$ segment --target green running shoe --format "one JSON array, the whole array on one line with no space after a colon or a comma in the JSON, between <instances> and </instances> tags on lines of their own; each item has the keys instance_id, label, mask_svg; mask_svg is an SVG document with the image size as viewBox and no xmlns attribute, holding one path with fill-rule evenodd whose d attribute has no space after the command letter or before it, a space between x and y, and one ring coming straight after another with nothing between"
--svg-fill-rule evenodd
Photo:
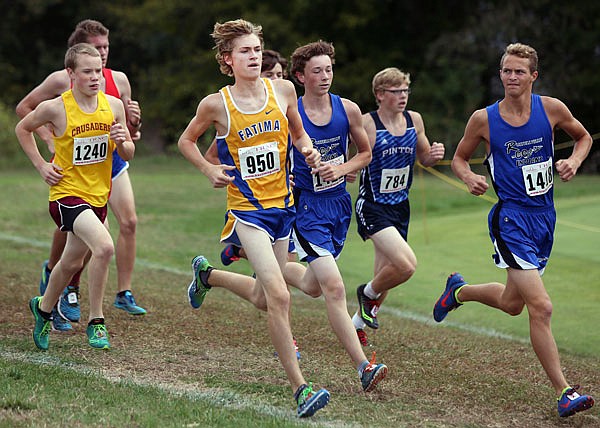
<instances>
[{"instance_id":1,"label":"green running shoe","mask_svg":"<svg viewBox=\"0 0 600 428\"><path fill-rule=\"evenodd\" d=\"M51 331L52 325L51 320L47 320L40 314L38 310L42 297L40 296L36 296L31 299L29 303L29 307L34 317L35 323L33 333L33 339L36 347L44 351L48 349L49 345L49 332Z\"/></svg>"},{"instance_id":2,"label":"green running shoe","mask_svg":"<svg viewBox=\"0 0 600 428\"><path fill-rule=\"evenodd\" d=\"M88 325L86 331L88 338L89 343L93 348L102 349L109 349L110 346L107 329L104 323L100 324L96 324Z\"/></svg>"},{"instance_id":3,"label":"green running shoe","mask_svg":"<svg viewBox=\"0 0 600 428\"><path fill-rule=\"evenodd\" d=\"M206 294L212 287L202 281L201 274L203 272L209 273L213 268L205 257L201 255L198 255L192 261L192 268L194 276L188 287L188 299L191 306L196 309L201 306L205 298Z\"/></svg>"}]
</instances>

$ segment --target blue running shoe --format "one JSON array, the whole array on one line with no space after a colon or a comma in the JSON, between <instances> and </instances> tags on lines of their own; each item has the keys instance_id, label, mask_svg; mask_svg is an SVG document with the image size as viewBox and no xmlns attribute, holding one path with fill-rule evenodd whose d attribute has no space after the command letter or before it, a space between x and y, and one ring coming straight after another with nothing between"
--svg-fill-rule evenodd
<instances>
[{"instance_id":1,"label":"blue running shoe","mask_svg":"<svg viewBox=\"0 0 600 428\"><path fill-rule=\"evenodd\" d=\"M98 324L87 325L86 331L88 338L89 343L93 348L100 349L109 349L110 346L107 329L104 323Z\"/></svg>"},{"instance_id":2,"label":"blue running shoe","mask_svg":"<svg viewBox=\"0 0 600 428\"><path fill-rule=\"evenodd\" d=\"M322 389L315 393L312 388L312 382L308 385L304 385L300 386L294 395L298 405L297 410L297 416L301 418L313 416L316 412L324 407L328 404L330 398L330 394L326 389Z\"/></svg>"},{"instance_id":3,"label":"blue running shoe","mask_svg":"<svg viewBox=\"0 0 600 428\"><path fill-rule=\"evenodd\" d=\"M189 302L193 308L197 309L201 306L205 298L206 294L212 287L206 283L202 282L201 273L206 273L206 279L208 279L208 274L214 269L203 255L199 255L192 260L192 268L194 276L188 287L188 296Z\"/></svg>"},{"instance_id":4,"label":"blue running shoe","mask_svg":"<svg viewBox=\"0 0 600 428\"><path fill-rule=\"evenodd\" d=\"M116 297L113 305L117 308L124 310L132 315L143 315L147 313L145 309L137 305L133 295L131 291L127 290L122 297L118 293Z\"/></svg>"},{"instance_id":5,"label":"blue running shoe","mask_svg":"<svg viewBox=\"0 0 600 428\"><path fill-rule=\"evenodd\" d=\"M222 250L221 255L221 259L223 266L227 266L236 261L240 260L240 258L238 254L236 254L236 248L238 248L231 244L229 244Z\"/></svg>"},{"instance_id":6,"label":"blue running shoe","mask_svg":"<svg viewBox=\"0 0 600 428\"><path fill-rule=\"evenodd\" d=\"M62 318L68 321L73 322L79 322L80 320L81 314L79 302L79 287L67 286L60 297L59 302L57 306L58 312Z\"/></svg>"},{"instance_id":7,"label":"blue running shoe","mask_svg":"<svg viewBox=\"0 0 600 428\"><path fill-rule=\"evenodd\" d=\"M367 326L373 329L378 329L379 326L377 318L377 314L379 310L380 305L379 301L370 298L364 294L364 290L367 284L362 284L357 289L357 294L358 302L359 306L358 313L361 318Z\"/></svg>"},{"instance_id":8,"label":"blue running shoe","mask_svg":"<svg viewBox=\"0 0 600 428\"><path fill-rule=\"evenodd\" d=\"M54 331L65 332L71 331L72 327L70 323L60 315L58 311L56 305L52 311L52 328Z\"/></svg>"},{"instance_id":9,"label":"blue running shoe","mask_svg":"<svg viewBox=\"0 0 600 428\"><path fill-rule=\"evenodd\" d=\"M50 273L47 268L49 261L50 260L45 260L43 263L41 277L39 285L40 295L42 295L43 296L48 285Z\"/></svg>"},{"instance_id":10,"label":"blue running shoe","mask_svg":"<svg viewBox=\"0 0 600 428\"><path fill-rule=\"evenodd\" d=\"M33 335L33 339L36 347L44 351L48 349L49 345L49 333L51 329L51 321L46 319L42 317L38 310L42 297L40 296L36 296L31 299L29 303L29 307L34 317L35 322L34 326Z\"/></svg>"},{"instance_id":11,"label":"blue running shoe","mask_svg":"<svg viewBox=\"0 0 600 428\"><path fill-rule=\"evenodd\" d=\"M558 400L558 413L560 417L568 417L573 415L578 412L586 410L590 408L594 405L594 398L588 395L579 395L576 391L580 386L576 386L574 387L569 387L564 390Z\"/></svg>"},{"instance_id":12,"label":"blue running shoe","mask_svg":"<svg viewBox=\"0 0 600 428\"><path fill-rule=\"evenodd\" d=\"M455 295L457 290L461 287L467 284L462 275L457 272L455 272L448 277L445 290L438 300L435 304L433 310L433 317L436 322L442 322L450 311L462 306L462 304L457 302Z\"/></svg>"},{"instance_id":13,"label":"blue running shoe","mask_svg":"<svg viewBox=\"0 0 600 428\"><path fill-rule=\"evenodd\" d=\"M387 375L388 369L386 365L382 364L375 364L375 352L373 352L372 359L363 370L361 377L361 381L362 387L364 392L369 392L373 390L381 380L383 380Z\"/></svg>"}]
</instances>

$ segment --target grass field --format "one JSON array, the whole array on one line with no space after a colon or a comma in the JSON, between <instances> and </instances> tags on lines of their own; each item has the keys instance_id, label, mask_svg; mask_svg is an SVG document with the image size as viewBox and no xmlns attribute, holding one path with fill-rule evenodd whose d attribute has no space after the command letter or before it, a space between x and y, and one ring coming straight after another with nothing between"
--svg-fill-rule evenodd
<instances>
[{"instance_id":1,"label":"grass field","mask_svg":"<svg viewBox=\"0 0 600 428\"><path fill-rule=\"evenodd\" d=\"M390 367L390 375L373 394L363 394L351 363L329 328L322 299L312 299L293 292L293 329L302 350L301 366L307 379L333 393L330 405L310 421L298 421L285 375L274 355L266 330L266 316L227 292L211 290L201 311L192 311L184 293L191 277L189 261L200 252L220 268L218 235L223 221L225 193L211 189L206 180L181 158L138 158L130 168L138 210L138 248L134 285L138 301L150 311L144 318L131 317L111 307L116 286L113 267L107 289L105 312L113 349L101 353L88 347L83 325L74 325L75 334L52 333L49 352L37 352L31 338L32 320L26 303L37 291L41 263L47 256L53 226L47 213L47 188L33 168L0 172L0 248L0 427L9 426L141 426L238 427L269 426L568 427L600 427L599 407L565 420L556 417L555 396L528 342L527 314L514 318L476 304L467 304L438 326L431 318L431 310L449 273L458 269L470 282L504 280L504 272L493 266L486 222L490 203L426 174L416 178L412 193L412 216L409 240L420 262L412 280L391 292L380 314L381 330L369 336L379 359ZM600 177L577 177L572 183L556 183L557 227L555 247L543 280L554 302L553 329L567 378L591 394L600 395L600 342L596 331L600 323L600 220ZM372 244L360 241L353 223L339 264L347 286L349 311L355 311L355 287L372 276ZM237 272L251 273L246 261L231 265ZM88 301L83 282L82 308L85 316Z\"/></svg>"}]
</instances>

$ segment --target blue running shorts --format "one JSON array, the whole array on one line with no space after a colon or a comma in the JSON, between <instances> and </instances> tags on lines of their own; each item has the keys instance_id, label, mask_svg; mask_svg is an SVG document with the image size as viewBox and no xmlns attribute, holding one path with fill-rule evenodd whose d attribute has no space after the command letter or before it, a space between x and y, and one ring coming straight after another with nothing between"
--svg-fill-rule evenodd
<instances>
[{"instance_id":1,"label":"blue running shorts","mask_svg":"<svg viewBox=\"0 0 600 428\"><path fill-rule=\"evenodd\" d=\"M232 210L228 210L225 215L225 224L221 236L221 243L230 244L240 247L243 247L236 232L235 227L238 222L254 227L265 232L273 243L277 240L289 240L293 223L295 218L295 207L287 208L271 208L260 210L246 211Z\"/></svg>"},{"instance_id":2,"label":"blue running shorts","mask_svg":"<svg viewBox=\"0 0 600 428\"><path fill-rule=\"evenodd\" d=\"M553 245L556 216L555 207L523 207L507 203L499 202L493 207L488 216L489 235L496 251L492 256L498 268L531 269L538 269L541 275L547 264Z\"/></svg>"},{"instance_id":3,"label":"blue running shorts","mask_svg":"<svg viewBox=\"0 0 600 428\"><path fill-rule=\"evenodd\" d=\"M410 215L410 207L409 200L406 199L398 204L382 204L361 198L358 198L356 205L356 219L358 228L358 232L362 239L365 241L378 232L389 227L395 227L406 242L407 240Z\"/></svg>"},{"instance_id":4,"label":"blue running shorts","mask_svg":"<svg viewBox=\"0 0 600 428\"><path fill-rule=\"evenodd\" d=\"M330 196L316 195L306 192L300 192L296 204L297 208L296 219L293 235L297 252L301 261L311 262L319 257L331 255L336 259L340 254L344 246L348 229L351 221L352 209L351 197L347 192Z\"/></svg>"},{"instance_id":5,"label":"blue running shorts","mask_svg":"<svg viewBox=\"0 0 600 428\"><path fill-rule=\"evenodd\" d=\"M129 163L121 158L116 149L113 153L112 170L112 175L111 173L112 181L118 177L128 169Z\"/></svg>"}]
</instances>

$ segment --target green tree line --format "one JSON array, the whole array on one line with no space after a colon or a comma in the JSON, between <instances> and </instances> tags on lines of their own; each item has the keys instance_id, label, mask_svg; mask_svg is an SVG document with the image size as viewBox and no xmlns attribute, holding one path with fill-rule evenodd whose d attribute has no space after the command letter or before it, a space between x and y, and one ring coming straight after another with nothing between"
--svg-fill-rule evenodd
<instances>
[{"instance_id":1,"label":"green tree line","mask_svg":"<svg viewBox=\"0 0 600 428\"><path fill-rule=\"evenodd\" d=\"M336 49L335 77L332 91L357 102L365 112L375 107L371 90L371 79L376 72L388 66L395 66L411 74L412 93L408 108L422 112L430 140L444 143L451 154L472 111L502 98L503 91L498 76L499 60L505 45L517 41L535 46L540 58L540 76L534 87L535 92L560 98L593 134L600 132L600 118L597 113L600 97L600 2L537 0L528 1L440 0L407 1L403 0L219 0L125 0L117 2L90 2L50 0L2 0L4 17L0 32L0 125L7 127L15 117L9 117L18 101L50 72L62 67L67 39L77 22L87 18L98 19L110 29L109 67L128 73L135 98L139 100L143 111L143 141L156 150L169 151L193 114L200 99L231 81L219 73L210 36L214 23L241 17L262 25L266 48L275 49L288 57L297 46L320 39L333 42ZM599 172L600 158L586 161L586 170ZM557 134L557 142L567 141L566 135Z\"/></svg>"}]
</instances>

